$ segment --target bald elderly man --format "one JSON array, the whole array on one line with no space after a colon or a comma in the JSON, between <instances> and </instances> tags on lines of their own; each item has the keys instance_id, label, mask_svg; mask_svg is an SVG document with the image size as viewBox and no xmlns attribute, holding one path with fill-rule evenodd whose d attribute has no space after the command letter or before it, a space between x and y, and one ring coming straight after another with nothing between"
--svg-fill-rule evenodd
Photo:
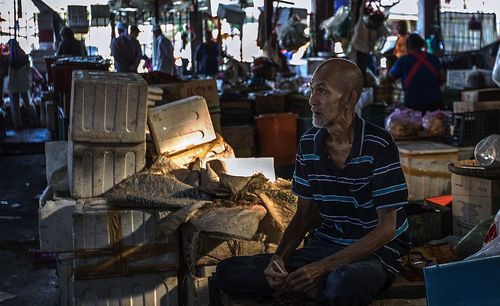
<instances>
[{"instance_id":1,"label":"bald elderly man","mask_svg":"<svg viewBox=\"0 0 500 306\"><path fill-rule=\"evenodd\" d=\"M313 114L313 127L301 137L297 153L292 190L298 197L297 211L287 228L274 255L262 255L229 258L218 264L214 281L216 286L229 295L250 298L262 301L273 297L284 304L305 304L307 300L320 305L369 305L374 298L391 284L399 272L401 256L407 253L410 247L407 219L403 207L407 202L407 188L399 160L398 150L391 136L385 131L359 118L354 110L363 86L363 77L358 67L350 61L339 59L331 59L322 63L313 74L311 83L312 93L309 101ZM303 240L304 244L302 248L297 249Z\"/></svg>"}]
</instances>

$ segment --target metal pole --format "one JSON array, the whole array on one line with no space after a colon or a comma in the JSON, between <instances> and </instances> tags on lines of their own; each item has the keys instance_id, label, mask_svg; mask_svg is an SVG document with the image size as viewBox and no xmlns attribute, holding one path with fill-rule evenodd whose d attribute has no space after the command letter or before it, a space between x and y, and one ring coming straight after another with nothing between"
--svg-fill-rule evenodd
<instances>
[{"instance_id":1,"label":"metal pole","mask_svg":"<svg viewBox=\"0 0 500 306\"><path fill-rule=\"evenodd\" d=\"M17 8L16 4L17 6L16 0L14 0L14 15L13 13L14 17L14 39L17 40L17 26L18 22L17 13Z\"/></svg>"}]
</instances>

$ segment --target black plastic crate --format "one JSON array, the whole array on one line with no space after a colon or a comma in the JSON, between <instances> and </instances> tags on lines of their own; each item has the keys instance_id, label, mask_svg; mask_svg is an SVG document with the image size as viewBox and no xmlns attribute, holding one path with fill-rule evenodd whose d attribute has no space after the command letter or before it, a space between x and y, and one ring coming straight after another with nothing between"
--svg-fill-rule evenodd
<instances>
[{"instance_id":1,"label":"black plastic crate","mask_svg":"<svg viewBox=\"0 0 500 306\"><path fill-rule=\"evenodd\" d=\"M500 133L500 110L489 110L487 111L461 113L448 115L446 118L446 139L449 144L457 146L474 146L482 139L487 136Z\"/></svg>"},{"instance_id":2,"label":"black plastic crate","mask_svg":"<svg viewBox=\"0 0 500 306\"><path fill-rule=\"evenodd\" d=\"M468 146L475 145L478 141L479 136L480 138L480 130L483 131L482 114L478 112L466 112L468 113L453 114L447 115L445 125L446 123L446 141L450 144L456 146Z\"/></svg>"}]
</instances>

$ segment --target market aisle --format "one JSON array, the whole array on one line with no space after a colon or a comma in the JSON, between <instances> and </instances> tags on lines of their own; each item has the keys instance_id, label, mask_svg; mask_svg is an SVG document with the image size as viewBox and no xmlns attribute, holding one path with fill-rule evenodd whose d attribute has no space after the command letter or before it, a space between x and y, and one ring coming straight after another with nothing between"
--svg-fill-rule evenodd
<instances>
[{"instance_id":1,"label":"market aisle","mask_svg":"<svg viewBox=\"0 0 500 306\"><path fill-rule=\"evenodd\" d=\"M1 304L3 306L26 305L57 305L59 293L55 262L41 256L32 250L38 249L38 198L45 187L45 155L41 154L11 155L0 155L0 269L0 303L2 299L2 292L16 295L17 297Z\"/></svg>"}]
</instances>

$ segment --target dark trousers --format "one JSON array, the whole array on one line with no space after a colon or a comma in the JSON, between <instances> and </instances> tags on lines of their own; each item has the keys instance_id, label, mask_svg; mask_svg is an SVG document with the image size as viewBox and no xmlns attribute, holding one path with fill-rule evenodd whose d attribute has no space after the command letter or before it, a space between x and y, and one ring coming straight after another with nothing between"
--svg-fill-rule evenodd
<instances>
[{"instance_id":1,"label":"dark trousers","mask_svg":"<svg viewBox=\"0 0 500 306\"><path fill-rule=\"evenodd\" d=\"M318 304L325 305L369 305L380 292L389 287L395 278L395 275L387 271L377 257L373 255L361 261L341 266L332 272L326 273L320 281L318 296ZM216 286L227 294L237 297L247 298L258 301L263 301L271 298L274 290L269 285L264 275L264 270L269 263L272 255L255 255L229 258L218 264L214 281ZM308 240L304 248L298 249L288 261L285 266L286 270L290 272L310 263L320 260L341 250L341 246L327 242L320 238L313 237Z\"/></svg>"}]
</instances>

